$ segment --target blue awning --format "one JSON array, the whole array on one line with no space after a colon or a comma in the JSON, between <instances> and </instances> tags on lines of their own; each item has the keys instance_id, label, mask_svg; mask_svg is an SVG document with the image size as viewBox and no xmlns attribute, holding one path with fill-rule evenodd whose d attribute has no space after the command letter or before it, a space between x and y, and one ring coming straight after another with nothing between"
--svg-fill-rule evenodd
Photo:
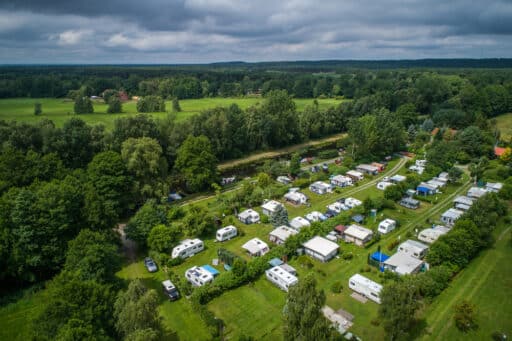
<instances>
[{"instance_id":1,"label":"blue awning","mask_svg":"<svg viewBox=\"0 0 512 341\"><path fill-rule=\"evenodd\" d=\"M220 272L211 266L209 265L203 265L202 268L211 273L214 277L220 274Z\"/></svg>"},{"instance_id":2,"label":"blue awning","mask_svg":"<svg viewBox=\"0 0 512 341\"><path fill-rule=\"evenodd\" d=\"M277 258L274 258L270 260L269 263L272 267L278 266L283 264L284 263L281 259Z\"/></svg>"}]
</instances>

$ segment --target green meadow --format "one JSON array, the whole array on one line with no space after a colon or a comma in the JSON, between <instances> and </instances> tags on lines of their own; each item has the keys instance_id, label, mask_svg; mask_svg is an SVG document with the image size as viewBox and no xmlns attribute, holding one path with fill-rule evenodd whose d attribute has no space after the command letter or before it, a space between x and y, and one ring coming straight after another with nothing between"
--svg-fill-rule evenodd
<instances>
[{"instance_id":1,"label":"green meadow","mask_svg":"<svg viewBox=\"0 0 512 341\"><path fill-rule=\"evenodd\" d=\"M86 114L76 115L73 110L74 102L68 99L49 99L17 98L15 99L0 99L0 120L13 120L32 123L44 119L49 119L55 122L56 126L62 126L65 121L72 117L79 117L90 124L103 124L109 129L113 127L113 123L116 118L129 116L137 113L136 106L136 101L130 101L123 104L123 113L119 114L107 114L107 105L101 101L93 101L94 109L94 114ZM262 98L202 98L200 99L194 99L180 100L180 104L182 111L177 114L177 120L183 120L202 111L221 106L228 106L232 104L236 104L243 109L256 105L262 101ZM329 99L318 99L319 107L324 108L338 105L343 100ZM313 103L313 99L294 99L298 111L302 111L306 105ZM38 116L34 115L34 103L41 103L43 113ZM156 118L165 117L168 113L163 112L150 114ZM166 108L169 112L172 107L171 101L166 101Z\"/></svg>"}]
</instances>

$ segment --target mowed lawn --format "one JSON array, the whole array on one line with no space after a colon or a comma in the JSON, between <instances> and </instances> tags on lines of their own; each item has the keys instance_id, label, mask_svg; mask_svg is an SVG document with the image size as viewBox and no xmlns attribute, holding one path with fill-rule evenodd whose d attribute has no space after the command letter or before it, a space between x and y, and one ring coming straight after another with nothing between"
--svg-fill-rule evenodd
<instances>
[{"instance_id":1,"label":"mowed lawn","mask_svg":"<svg viewBox=\"0 0 512 341\"><path fill-rule=\"evenodd\" d=\"M507 113L509 114L504 114L496 117L497 124L497 128L500 130L501 134L501 139L505 141L509 141L512 137L512 113Z\"/></svg>"},{"instance_id":2,"label":"mowed lawn","mask_svg":"<svg viewBox=\"0 0 512 341\"><path fill-rule=\"evenodd\" d=\"M501 223L495 232L496 243L494 247L484 251L470 263L466 269L459 273L450 285L433 303L426 311L426 326L425 333L422 337L423 340L490 340L493 332L498 331L506 334L509 338L512 334L512 270L510 263L512 256L512 242L511 237L512 227L508 224ZM477 306L477 321L479 328L466 334L459 331L453 322L454 304L465 298Z\"/></svg>"},{"instance_id":3,"label":"mowed lawn","mask_svg":"<svg viewBox=\"0 0 512 341\"><path fill-rule=\"evenodd\" d=\"M109 129L113 128L113 123L116 118L129 116L137 113L135 101L130 101L123 104L123 113L119 114L107 114L107 105L101 101L93 101L94 109L94 114L89 114L75 115L73 109L74 103L68 99L47 99L17 98L15 99L0 99L0 120L15 120L23 122L36 122L45 118L54 121L57 126L62 126L64 122L72 117L79 117L90 124L103 124ZM182 111L176 115L178 120L183 120L204 110L222 106L228 106L234 103L244 109L257 104L263 100L262 98L204 98L200 99L193 99L181 100L180 104ZM329 99L318 99L319 107L324 108L338 105L343 100ZM313 103L313 99L294 99L298 111L302 111L306 105ZM43 113L39 116L34 115L34 103L41 103ZM151 115L156 118L166 117L167 113L161 113L152 113ZM166 110L170 111L172 107L171 101L166 101Z\"/></svg>"},{"instance_id":4,"label":"mowed lawn","mask_svg":"<svg viewBox=\"0 0 512 341\"><path fill-rule=\"evenodd\" d=\"M28 340L30 336L29 334L30 330L27 326L33 317L37 315L42 308L44 300L44 291L39 291L35 293L28 293L16 302L0 307L0 340L21 341Z\"/></svg>"}]
</instances>

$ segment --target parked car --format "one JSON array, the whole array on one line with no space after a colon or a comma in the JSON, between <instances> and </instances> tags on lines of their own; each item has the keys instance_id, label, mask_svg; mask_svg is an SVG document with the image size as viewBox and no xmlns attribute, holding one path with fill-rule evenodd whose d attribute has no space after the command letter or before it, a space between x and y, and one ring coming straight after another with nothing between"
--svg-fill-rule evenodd
<instances>
[{"instance_id":1,"label":"parked car","mask_svg":"<svg viewBox=\"0 0 512 341\"><path fill-rule=\"evenodd\" d=\"M158 269L158 268L155 262L150 257L146 257L144 260L144 264L147 269L150 273L156 272Z\"/></svg>"},{"instance_id":2,"label":"parked car","mask_svg":"<svg viewBox=\"0 0 512 341\"><path fill-rule=\"evenodd\" d=\"M180 296L179 292L173 283L169 280L166 280L162 282L162 284L164 292L168 298L172 301L178 300Z\"/></svg>"}]
</instances>

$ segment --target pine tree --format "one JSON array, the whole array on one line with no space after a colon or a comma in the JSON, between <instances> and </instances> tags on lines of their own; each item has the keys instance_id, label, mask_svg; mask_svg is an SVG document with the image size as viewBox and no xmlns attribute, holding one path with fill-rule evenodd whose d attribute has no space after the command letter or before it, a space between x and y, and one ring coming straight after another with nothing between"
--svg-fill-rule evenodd
<instances>
[{"instance_id":1,"label":"pine tree","mask_svg":"<svg viewBox=\"0 0 512 341\"><path fill-rule=\"evenodd\" d=\"M270 223L275 227L276 227L289 224L288 223L288 213L285 207L281 205L276 210L270 217Z\"/></svg>"}]
</instances>

